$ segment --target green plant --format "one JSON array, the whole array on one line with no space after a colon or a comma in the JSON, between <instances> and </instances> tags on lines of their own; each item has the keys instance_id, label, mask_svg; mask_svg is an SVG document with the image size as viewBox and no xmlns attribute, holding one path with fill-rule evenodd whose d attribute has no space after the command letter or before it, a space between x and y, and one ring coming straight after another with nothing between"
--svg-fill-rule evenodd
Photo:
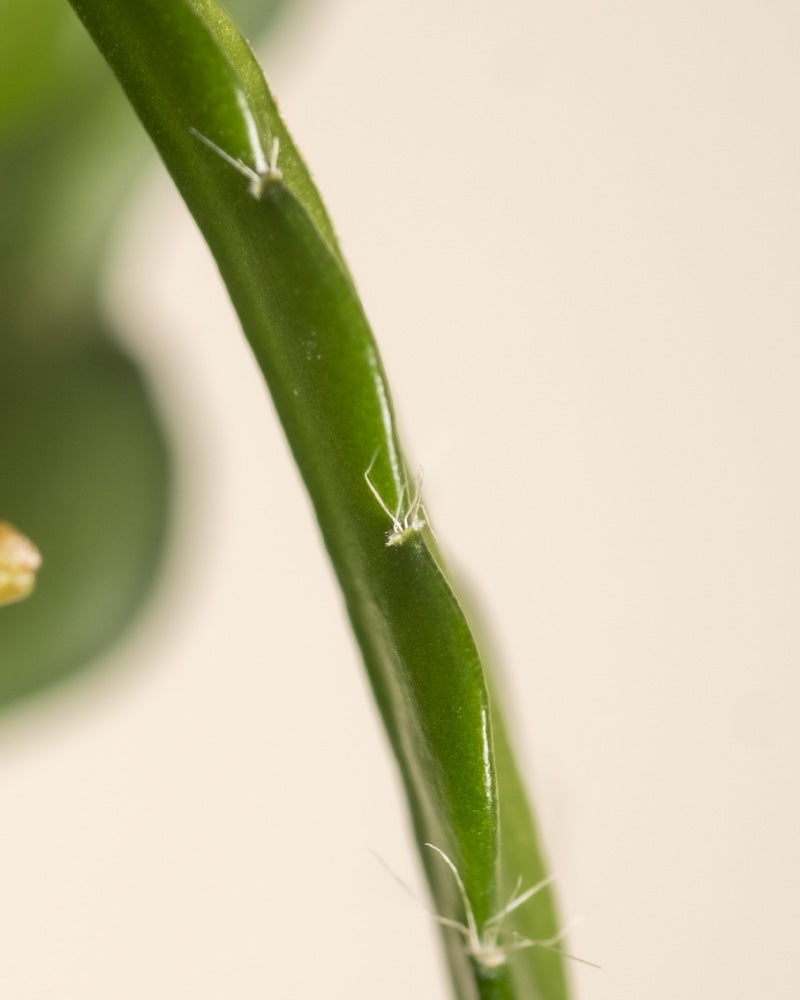
<instances>
[{"instance_id":1,"label":"green plant","mask_svg":"<svg viewBox=\"0 0 800 1000\"><path fill-rule=\"evenodd\" d=\"M533 825L503 728L501 711L462 611L443 570L443 562L419 493L421 484L408 475L394 423L389 391L375 344L324 206L280 117L249 48L218 5L204 0L128 0L111 6L101 0L75 0L72 4L121 82L210 246L270 390L315 508L407 792L416 841L430 884L456 991L459 997L556 999L567 995L562 960L549 946L559 931ZM519 896L518 880L538 891Z\"/></svg>"}]
</instances>

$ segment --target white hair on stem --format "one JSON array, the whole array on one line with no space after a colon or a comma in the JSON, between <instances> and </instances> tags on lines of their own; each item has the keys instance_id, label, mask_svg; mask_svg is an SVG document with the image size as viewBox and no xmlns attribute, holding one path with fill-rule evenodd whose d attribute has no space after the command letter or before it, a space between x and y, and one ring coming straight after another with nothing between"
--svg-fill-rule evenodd
<instances>
[{"instance_id":1,"label":"white hair on stem","mask_svg":"<svg viewBox=\"0 0 800 1000\"><path fill-rule=\"evenodd\" d=\"M426 512L421 502L422 470L420 469L417 479L413 498L409 497L408 508L404 511L407 488L405 485L401 488L396 509L392 512L381 496L370 477L370 473L374 465L379 450L375 451L364 476L367 485L380 506L392 523L392 527L386 534L386 546L391 547L401 545L412 535L422 530L427 525Z\"/></svg>"},{"instance_id":2,"label":"white hair on stem","mask_svg":"<svg viewBox=\"0 0 800 1000\"><path fill-rule=\"evenodd\" d=\"M440 856L453 874L464 910L466 923L431 913L432 918L437 922L456 931L463 937L467 954L479 965L485 969L494 969L505 964L510 954L521 949L537 947L553 951L565 957L598 968L595 964L562 951L554 946L568 933L566 929L548 939L534 940L524 937L512 931L505 942L500 940L503 920L553 881L553 876L543 879L520 894L521 879L518 879L510 898L504 906L478 927L463 881L455 865L445 852L431 843L424 844Z\"/></svg>"},{"instance_id":3,"label":"white hair on stem","mask_svg":"<svg viewBox=\"0 0 800 1000\"><path fill-rule=\"evenodd\" d=\"M280 146L278 137L273 138L269 157L265 155L262 147L251 127L252 123L248 118L248 135L255 164L255 168L230 154L194 128L189 128L192 134L248 180L248 191L255 200L261 200L269 184L283 180L283 175L277 164Z\"/></svg>"}]
</instances>

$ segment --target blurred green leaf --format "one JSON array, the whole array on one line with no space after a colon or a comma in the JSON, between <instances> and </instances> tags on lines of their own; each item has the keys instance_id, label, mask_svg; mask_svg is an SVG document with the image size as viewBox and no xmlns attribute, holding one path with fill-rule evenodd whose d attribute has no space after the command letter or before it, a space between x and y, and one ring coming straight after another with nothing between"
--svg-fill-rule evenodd
<instances>
[{"instance_id":1,"label":"blurred green leaf","mask_svg":"<svg viewBox=\"0 0 800 1000\"><path fill-rule=\"evenodd\" d=\"M0 507L5 517L35 539L44 559L34 595L23 603L2 609L0 616L0 705L7 704L64 677L96 656L135 614L153 581L163 544L168 510L169 463L167 450L146 385L136 367L118 348L98 336L93 342L72 346L64 353L0 345L0 365L4 387L0 395Z\"/></svg>"},{"instance_id":2,"label":"blurred green leaf","mask_svg":"<svg viewBox=\"0 0 800 1000\"><path fill-rule=\"evenodd\" d=\"M109 233L149 151L141 130L97 52L63 0L30 0L0 5L0 405L0 516L24 526L41 547L45 562L35 595L23 604L3 608L0 618L0 709L78 671L104 650L134 617L153 582L166 536L171 478L168 448L144 377L132 359L113 342L113 331L97 318L97 298ZM274 23L289 0L237 0L254 32Z\"/></svg>"}]
</instances>

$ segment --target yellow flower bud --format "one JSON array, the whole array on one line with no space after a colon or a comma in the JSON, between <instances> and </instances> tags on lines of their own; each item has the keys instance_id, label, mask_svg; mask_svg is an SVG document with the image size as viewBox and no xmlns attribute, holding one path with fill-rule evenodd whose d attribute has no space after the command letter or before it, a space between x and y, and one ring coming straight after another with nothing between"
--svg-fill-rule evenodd
<instances>
[{"instance_id":1,"label":"yellow flower bud","mask_svg":"<svg viewBox=\"0 0 800 1000\"><path fill-rule=\"evenodd\" d=\"M41 557L38 550L28 539L8 523L0 521L0 605L20 600L29 595L34 586L36 573L41 563Z\"/></svg>"}]
</instances>

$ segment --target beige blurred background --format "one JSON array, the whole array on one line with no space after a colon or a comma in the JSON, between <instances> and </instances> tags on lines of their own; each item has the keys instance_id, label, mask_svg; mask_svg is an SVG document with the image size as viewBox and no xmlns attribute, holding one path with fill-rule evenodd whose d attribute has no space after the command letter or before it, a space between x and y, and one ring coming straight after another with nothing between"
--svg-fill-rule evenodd
<instances>
[{"instance_id":1,"label":"beige blurred background","mask_svg":"<svg viewBox=\"0 0 800 1000\"><path fill-rule=\"evenodd\" d=\"M524 768L530 780L567 923L581 916L568 947L603 970L571 965L576 1000L800 999L796 938L800 930L798 530L800 175L798 8L791 2L565 3L323 0L301 6L263 56L268 77L328 202L381 344L409 452L425 469L426 504L440 539L481 599L507 677ZM372 857L373 850L423 893L394 773L312 517L271 408L208 256L166 179L154 169L119 236L108 305L124 316L129 346L152 367L157 393L180 449L178 524L164 580L144 619L113 656L119 663L11 716L0 733L0 993L16 1000L446 997L432 922Z\"/></svg>"}]
</instances>

